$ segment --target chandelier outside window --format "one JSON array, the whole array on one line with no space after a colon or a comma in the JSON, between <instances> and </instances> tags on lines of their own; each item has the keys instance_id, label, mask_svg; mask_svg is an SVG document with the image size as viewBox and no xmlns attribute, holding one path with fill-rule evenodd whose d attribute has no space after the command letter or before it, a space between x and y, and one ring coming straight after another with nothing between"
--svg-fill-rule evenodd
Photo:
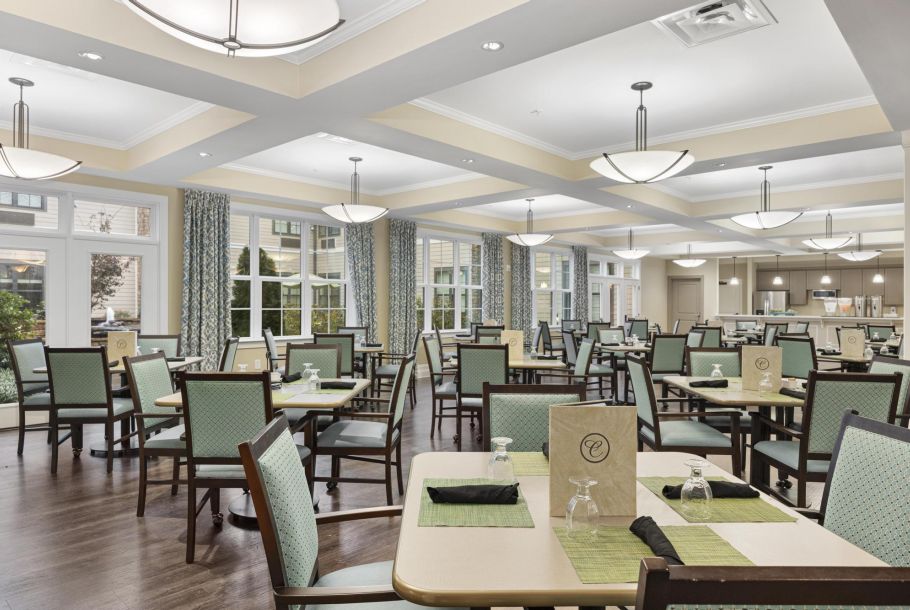
<instances>
[{"instance_id":1,"label":"chandelier outside window","mask_svg":"<svg viewBox=\"0 0 910 610\"><path fill-rule=\"evenodd\" d=\"M127 7L157 28L184 42L209 51L224 52L229 56L262 57L288 54L313 45L337 29L344 23L336 0L242 0L123 0Z\"/></svg>"},{"instance_id":2,"label":"chandelier outside window","mask_svg":"<svg viewBox=\"0 0 910 610\"><path fill-rule=\"evenodd\" d=\"M687 249L686 254L683 258L673 260L674 263L682 267L689 268L694 268L700 266L706 262L706 259L696 258L691 258L691 245L687 245Z\"/></svg>"},{"instance_id":3,"label":"chandelier outside window","mask_svg":"<svg viewBox=\"0 0 910 610\"><path fill-rule=\"evenodd\" d=\"M736 286L740 285L740 281L736 273L736 256L732 257L733 261L733 274L729 281L729 284Z\"/></svg>"},{"instance_id":4,"label":"chandelier outside window","mask_svg":"<svg viewBox=\"0 0 910 610\"><path fill-rule=\"evenodd\" d=\"M731 220L742 226L751 229L772 229L788 224L801 216L803 212L781 211L771 211L770 206L770 184L767 178L767 172L773 166L762 166L757 168L764 173L761 185L761 206L759 211L733 216Z\"/></svg>"},{"instance_id":5,"label":"chandelier outside window","mask_svg":"<svg viewBox=\"0 0 910 610\"><path fill-rule=\"evenodd\" d=\"M852 262L862 262L870 260L880 255L882 252L878 250L863 250L862 239L862 234L857 234L857 249L849 252L841 252L837 253L839 257Z\"/></svg>"},{"instance_id":6,"label":"chandelier outside window","mask_svg":"<svg viewBox=\"0 0 910 610\"><path fill-rule=\"evenodd\" d=\"M383 207L361 204L359 200L360 190L360 177L357 171L357 164L363 160L359 157L351 157L348 159L354 163L354 171L351 177L351 191L350 204L344 203L323 207L322 211L333 218L345 223L352 224L368 223L377 220L387 214L389 210Z\"/></svg>"},{"instance_id":7,"label":"chandelier outside window","mask_svg":"<svg viewBox=\"0 0 910 610\"><path fill-rule=\"evenodd\" d=\"M826 226L824 238L814 238L803 240L804 244L811 248L819 250L829 250L838 249L845 246L851 242L854 237L850 236L832 237L833 227L833 218L830 211L826 215Z\"/></svg>"},{"instance_id":8,"label":"chandelier outside window","mask_svg":"<svg viewBox=\"0 0 910 610\"><path fill-rule=\"evenodd\" d=\"M533 229L533 213L531 207L534 200L529 198L525 200L528 204L526 231L525 233L518 233L505 236L512 242L518 245L523 246L530 247L542 245L548 242L553 238L553 234L539 233L535 233Z\"/></svg>"},{"instance_id":9,"label":"chandelier outside window","mask_svg":"<svg viewBox=\"0 0 910 610\"><path fill-rule=\"evenodd\" d=\"M590 168L605 176L622 183L650 183L668 178L684 170L694 162L694 157L688 150L680 151L647 150L647 110L643 103L643 92L654 86L649 82L636 82L630 88L639 92L640 102L636 115L635 140L635 151L631 151L611 154L605 153L590 163Z\"/></svg>"},{"instance_id":10,"label":"chandelier outside window","mask_svg":"<svg viewBox=\"0 0 910 610\"><path fill-rule=\"evenodd\" d=\"M34 86L33 82L25 78L13 77L8 80L20 89L20 99L13 106L13 145L7 148L0 143L0 176L30 180L44 180L56 178L77 170L81 165L81 161L77 161L58 155L30 149L30 124L29 108L23 98L24 88Z\"/></svg>"},{"instance_id":11,"label":"chandelier outside window","mask_svg":"<svg viewBox=\"0 0 910 610\"><path fill-rule=\"evenodd\" d=\"M635 248L633 244L633 235L631 227L628 234L628 249L622 250L613 250L613 253L617 256L624 259L631 260L639 259L645 256L649 253L649 250Z\"/></svg>"}]
</instances>

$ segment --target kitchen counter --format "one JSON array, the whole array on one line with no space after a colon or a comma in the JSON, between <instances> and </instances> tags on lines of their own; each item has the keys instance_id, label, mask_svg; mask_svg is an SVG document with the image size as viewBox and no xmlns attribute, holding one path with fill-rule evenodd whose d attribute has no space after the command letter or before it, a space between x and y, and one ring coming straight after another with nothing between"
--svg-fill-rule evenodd
<instances>
[{"instance_id":1,"label":"kitchen counter","mask_svg":"<svg viewBox=\"0 0 910 610\"><path fill-rule=\"evenodd\" d=\"M729 325L731 329L737 320L757 320L763 322L809 322L809 330L810 336L814 337L818 343L828 343L837 344L837 335L835 329L846 325L853 326L857 324L871 323L875 324L894 325L898 333L902 333L903 323L903 317L876 317L840 316L794 315L756 315L734 314L718 314L715 319L721 321L725 326Z\"/></svg>"}]
</instances>

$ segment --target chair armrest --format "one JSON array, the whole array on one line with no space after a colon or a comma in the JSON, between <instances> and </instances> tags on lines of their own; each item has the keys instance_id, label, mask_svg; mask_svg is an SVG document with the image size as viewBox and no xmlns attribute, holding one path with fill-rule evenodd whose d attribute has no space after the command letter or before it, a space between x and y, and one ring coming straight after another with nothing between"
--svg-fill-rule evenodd
<instances>
[{"instance_id":1,"label":"chair armrest","mask_svg":"<svg viewBox=\"0 0 910 610\"><path fill-rule=\"evenodd\" d=\"M333 523L350 521L384 517L394 517L401 516L403 507L399 505L382 506L331 512L327 513L316 514L316 524L322 524Z\"/></svg>"},{"instance_id":2,"label":"chair armrest","mask_svg":"<svg viewBox=\"0 0 910 610\"><path fill-rule=\"evenodd\" d=\"M285 360L286 358L286 354L280 354L275 356L271 356L270 358L272 361Z\"/></svg>"},{"instance_id":3,"label":"chair armrest","mask_svg":"<svg viewBox=\"0 0 910 610\"><path fill-rule=\"evenodd\" d=\"M773 420L763 417L759 418L760 425L765 426L773 430L787 435L800 440L804 436L803 432L789 428Z\"/></svg>"},{"instance_id":4,"label":"chair armrest","mask_svg":"<svg viewBox=\"0 0 910 610\"><path fill-rule=\"evenodd\" d=\"M743 412L736 409L721 409L713 410L709 411L697 411L675 412L658 412L657 415L659 419L687 419L692 417L717 415L735 417L737 418L742 416Z\"/></svg>"},{"instance_id":5,"label":"chair armrest","mask_svg":"<svg viewBox=\"0 0 910 610\"><path fill-rule=\"evenodd\" d=\"M350 402L371 403L386 404L390 404L391 401L390 398L368 397L357 396L352 398Z\"/></svg>"},{"instance_id":6,"label":"chair armrest","mask_svg":"<svg viewBox=\"0 0 910 610\"><path fill-rule=\"evenodd\" d=\"M402 360L408 356L405 354L380 352L380 353L370 354L372 363L375 366L377 363L381 365L385 361L389 361Z\"/></svg>"},{"instance_id":7,"label":"chair armrest","mask_svg":"<svg viewBox=\"0 0 910 610\"><path fill-rule=\"evenodd\" d=\"M906 414L897 414L895 418L898 421L910 421L910 413Z\"/></svg>"},{"instance_id":8,"label":"chair armrest","mask_svg":"<svg viewBox=\"0 0 910 610\"><path fill-rule=\"evenodd\" d=\"M795 511L801 515L807 518L821 522L824 516L820 511L806 508L790 507Z\"/></svg>"},{"instance_id":9,"label":"chair armrest","mask_svg":"<svg viewBox=\"0 0 910 610\"><path fill-rule=\"evenodd\" d=\"M133 417L140 419L163 419L180 418L185 417L185 413L181 410L178 411L176 407L173 413L141 413L133 412Z\"/></svg>"},{"instance_id":10,"label":"chair armrest","mask_svg":"<svg viewBox=\"0 0 910 610\"><path fill-rule=\"evenodd\" d=\"M355 586L347 587L281 587L274 590L275 598L287 605L340 604L349 603L367 603L397 601L401 599L390 583L380 585Z\"/></svg>"}]
</instances>

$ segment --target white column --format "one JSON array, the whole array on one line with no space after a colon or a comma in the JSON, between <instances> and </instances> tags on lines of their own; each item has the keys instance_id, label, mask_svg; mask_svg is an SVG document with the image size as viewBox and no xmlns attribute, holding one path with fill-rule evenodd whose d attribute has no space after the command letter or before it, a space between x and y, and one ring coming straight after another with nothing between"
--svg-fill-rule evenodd
<instances>
[{"instance_id":1,"label":"white column","mask_svg":"<svg viewBox=\"0 0 910 610\"><path fill-rule=\"evenodd\" d=\"M903 329L905 336L910 330L910 249L905 245L910 232L910 209L907 204L910 200L910 181L908 177L910 173L910 131L903 131L902 136L902 143L904 155L904 183L903 187L904 201L904 231L903 272L904 286L903 303ZM910 353L910 348L907 347L907 338L905 337L903 350L905 355Z\"/></svg>"}]
</instances>

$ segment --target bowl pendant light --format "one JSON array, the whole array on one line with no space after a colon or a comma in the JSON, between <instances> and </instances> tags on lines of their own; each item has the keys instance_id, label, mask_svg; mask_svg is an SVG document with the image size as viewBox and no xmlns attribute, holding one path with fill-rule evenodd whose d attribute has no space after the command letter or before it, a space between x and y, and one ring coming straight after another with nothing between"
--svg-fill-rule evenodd
<instances>
[{"instance_id":1,"label":"bowl pendant light","mask_svg":"<svg viewBox=\"0 0 910 610\"><path fill-rule=\"evenodd\" d=\"M824 254L824 273L819 282L823 285L830 285L832 282L832 280L828 273L827 268L827 260L828 254L826 251Z\"/></svg>"},{"instance_id":2,"label":"bowl pendant light","mask_svg":"<svg viewBox=\"0 0 910 610\"><path fill-rule=\"evenodd\" d=\"M872 283L877 284L881 284L885 282L884 276L881 272L881 268L880 264L881 258L877 256L876 261L876 272L873 277Z\"/></svg>"},{"instance_id":3,"label":"bowl pendant light","mask_svg":"<svg viewBox=\"0 0 910 610\"><path fill-rule=\"evenodd\" d=\"M678 259L673 260L674 263L682 267L689 268L694 268L700 266L707 261L704 259L695 259L691 258L691 244L687 245L687 249L685 257Z\"/></svg>"},{"instance_id":4,"label":"bowl pendant light","mask_svg":"<svg viewBox=\"0 0 910 610\"><path fill-rule=\"evenodd\" d=\"M732 257L733 261L733 274L729 281L729 285L737 286L740 285L740 281L736 273L736 256Z\"/></svg>"},{"instance_id":5,"label":"bowl pendant light","mask_svg":"<svg viewBox=\"0 0 910 610\"><path fill-rule=\"evenodd\" d=\"M776 273L772 280L772 285L779 286L783 286L783 279L780 274L779 267L779 261L780 255L776 255Z\"/></svg>"},{"instance_id":6,"label":"bowl pendant light","mask_svg":"<svg viewBox=\"0 0 910 610\"><path fill-rule=\"evenodd\" d=\"M633 244L633 235L631 227L628 234L628 249L624 250L613 250L613 253L618 257L629 260L634 260L639 259L645 256L649 253L649 250L635 248Z\"/></svg>"},{"instance_id":7,"label":"bowl pendant light","mask_svg":"<svg viewBox=\"0 0 910 610\"><path fill-rule=\"evenodd\" d=\"M24 88L34 86L33 82L25 78L13 77L8 80L20 89L20 99L13 106L13 145L9 147L0 146L0 176L30 180L45 180L59 177L77 170L81 165L81 161L76 161L59 155L29 149L30 124L29 107L24 101Z\"/></svg>"},{"instance_id":8,"label":"bowl pendant light","mask_svg":"<svg viewBox=\"0 0 910 610\"><path fill-rule=\"evenodd\" d=\"M359 204L360 180L356 165L363 160L359 157L352 157L348 159L354 163L354 171L351 177L351 197L350 204L343 203L322 208L324 213L339 221L350 224L368 223L377 220L387 214L389 209L377 206Z\"/></svg>"},{"instance_id":9,"label":"bowl pendant light","mask_svg":"<svg viewBox=\"0 0 910 610\"><path fill-rule=\"evenodd\" d=\"M639 184L655 182L674 176L688 167L694 162L694 157L688 150L680 151L647 150L647 110L643 103L643 92L653 87L652 82L635 82L630 88L639 92L640 102L636 114L635 141L635 151L631 151L611 154L605 153L590 163L591 168L601 174L618 182Z\"/></svg>"},{"instance_id":10,"label":"bowl pendant light","mask_svg":"<svg viewBox=\"0 0 910 610\"><path fill-rule=\"evenodd\" d=\"M533 220L532 203L534 199L530 198L525 200L528 204L528 210L526 220L526 232L507 235L507 239L518 245L529 247L542 245L548 242L553 238L553 234L535 233L533 229Z\"/></svg>"},{"instance_id":11,"label":"bowl pendant light","mask_svg":"<svg viewBox=\"0 0 910 610\"><path fill-rule=\"evenodd\" d=\"M867 251L863 250L862 239L862 234L857 234L857 249L852 251L838 253L838 256L846 260L853 262L863 262L879 256L882 251L875 250Z\"/></svg>"},{"instance_id":12,"label":"bowl pendant light","mask_svg":"<svg viewBox=\"0 0 910 610\"><path fill-rule=\"evenodd\" d=\"M833 227L833 218L830 211L826 214L826 226L824 238L815 238L803 240L804 244L811 248L819 250L831 250L840 248L845 246L851 242L853 238L851 235L844 237L832 237Z\"/></svg>"},{"instance_id":13,"label":"bowl pendant light","mask_svg":"<svg viewBox=\"0 0 910 610\"><path fill-rule=\"evenodd\" d=\"M781 211L772 211L770 207L770 184L767 178L767 171L774 166L762 166L757 168L764 173L760 192L761 202L759 211L733 216L731 220L742 226L751 229L771 229L786 225L800 217L803 212Z\"/></svg>"}]
</instances>

